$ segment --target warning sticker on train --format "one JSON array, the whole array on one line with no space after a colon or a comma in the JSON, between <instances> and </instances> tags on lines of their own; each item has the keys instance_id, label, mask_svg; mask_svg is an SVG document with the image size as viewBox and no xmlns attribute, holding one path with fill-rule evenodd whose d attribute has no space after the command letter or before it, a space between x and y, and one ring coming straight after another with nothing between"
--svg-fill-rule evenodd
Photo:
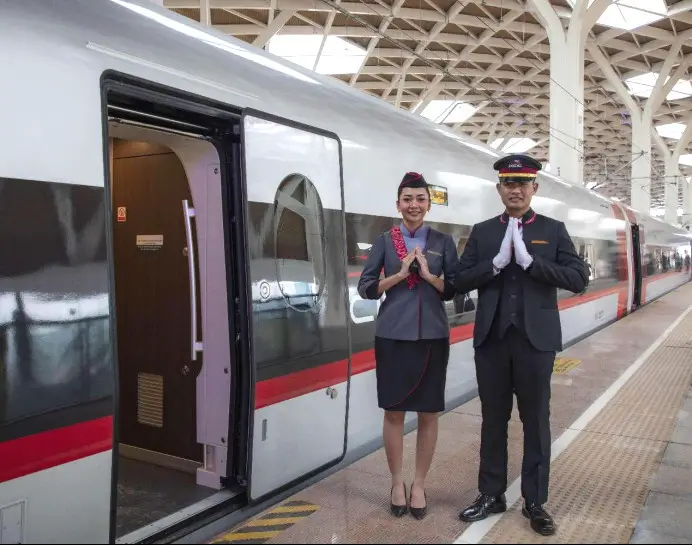
<instances>
[{"instance_id":1,"label":"warning sticker on train","mask_svg":"<svg viewBox=\"0 0 692 545\"><path fill-rule=\"evenodd\" d=\"M318 510L318 506L308 502L300 501L289 501L274 509L269 511L259 518L252 520L240 527L214 539L211 543L258 544L262 544L276 537L282 532L290 528Z\"/></svg>"},{"instance_id":2,"label":"warning sticker on train","mask_svg":"<svg viewBox=\"0 0 692 545\"><path fill-rule=\"evenodd\" d=\"M120 222L126 222L127 218L127 216L126 207L118 207L117 210L117 221Z\"/></svg>"}]
</instances>

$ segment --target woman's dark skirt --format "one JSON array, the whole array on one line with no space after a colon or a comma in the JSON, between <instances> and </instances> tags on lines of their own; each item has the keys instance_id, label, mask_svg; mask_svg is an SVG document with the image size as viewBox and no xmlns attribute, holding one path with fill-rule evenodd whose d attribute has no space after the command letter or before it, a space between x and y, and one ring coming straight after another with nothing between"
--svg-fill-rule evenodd
<instances>
[{"instance_id":1,"label":"woman's dark skirt","mask_svg":"<svg viewBox=\"0 0 692 545\"><path fill-rule=\"evenodd\" d=\"M375 337L376 374L377 378L378 404L380 408L390 411L400 411L430 413L444 412L445 408L445 389L450 346L448 338L429 340L409 341L397 340Z\"/></svg>"}]
</instances>

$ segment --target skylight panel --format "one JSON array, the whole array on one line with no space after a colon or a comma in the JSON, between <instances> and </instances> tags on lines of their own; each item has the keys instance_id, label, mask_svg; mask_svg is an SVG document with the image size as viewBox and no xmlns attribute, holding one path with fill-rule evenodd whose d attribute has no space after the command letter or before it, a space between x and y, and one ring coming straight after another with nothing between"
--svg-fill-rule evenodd
<instances>
[{"instance_id":1,"label":"skylight panel","mask_svg":"<svg viewBox=\"0 0 692 545\"><path fill-rule=\"evenodd\" d=\"M445 123L462 123L469 119L472 115L476 112L477 108L467 103L458 102L450 113L445 120Z\"/></svg>"},{"instance_id":2,"label":"skylight panel","mask_svg":"<svg viewBox=\"0 0 692 545\"><path fill-rule=\"evenodd\" d=\"M500 150L504 153L525 153L537 145L537 142L532 139L528 138L515 137L507 140ZM490 146L496 149L506 140L502 138L497 138Z\"/></svg>"},{"instance_id":3,"label":"skylight panel","mask_svg":"<svg viewBox=\"0 0 692 545\"><path fill-rule=\"evenodd\" d=\"M432 100L420 114L436 123L462 123L469 119L478 109L470 104L454 100Z\"/></svg>"},{"instance_id":4,"label":"skylight panel","mask_svg":"<svg viewBox=\"0 0 692 545\"><path fill-rule=\"evenodd\" d=\"M673 88L671 92L666 98L670 101L673 100L678 100L692 96L692 82L688 80L679 80Z\"/></svg>"},{"instance_id":5,"label":"skylight panel","mask_svg":"<svg viewBox=\"0 0 692 545\"><path fill-rule=\"evenodd\" d=\"M664 0L617 0L608 7L598 21L601 25L628 30L632 30L639 27L653 23L664 18L667 13L667 7Z\"/></svg>"},{"instance_id":6,"label":"skylight panel","mask_svg":"<svg viewBox=\"0 0 692 545\"><path fill-rule=\"evenodd\" d=\"M631 94L645 98L650 97L656 84L659 75L651 72L628 79L625 82L629 89ZM666 100L672 101L692 96L692 83L687 80L679 80L673 87L669 94L667 95ZM667 83L669 78L665 78Z\"/></svg>"},{"instance_id":7,"label":"skylight panel","mask_svg":"<svg viewBox=\"0 0 692 545\"><path fill-rule=\"evenodd\" d=\"M334 36L329 36L325 42L321 57L317 67L317 72L324 74L353 74L358 72L365 59L367 53L366 50L341 38Z\"/></svg>"},{"instance_id":8,"label":"skylight panel","mask_svg":"<svg viewBox=\"0 0 692 545\"><path fill-rule=\"evenodd\" d=\"M328 36L325 41L323 35L276 35L268 43L267 50L271 53L318 73L332 75L357 73L366 58L366 50L337 36ZM316 67L315 64L324 39L324 46Z\"/></svg>"},{"instance_id":9,"label":"skylight panel","mask_svg":"<svg viewBox=\"0 0 692 545\"><path fill-rule=\"evenodd\" d=\"M660 20L667 16L667 8L665 0L615 0L605 11L602 16L598 19L597 23L606 26L627 30L631 30ZM573 8L575 4L575 0L568 0ZM588 6L590 7L594 0L590 0Z\"/></svg>"},{"instance_id":10,"label":"skylight panel","mask_svg":"<svg viewBox=\"0 0 692 545\"><path fill-rule=\"evenodd\" d=\"M241 47L202 30L191 24L186 24L172 18L167 17L143 6L139 6L123 0L110 0L113 2L168 28L204 43L235 55L309 83L319 84L318 81L283 65L270 58L254 52L249 45ZM177 76L188 77L183 73L178 71ZM86 46L92 46L92 50L95 46L91 43ZM233 93L240 94L234 88Z\"/></svg>"},{"instance_id":11,"label":"skylight panel","mask_svg":"<svg viewBox=\"0 0 692 545\"><path fill-rule=\"evenodd\" d=\"M651 208L650 211L650 215L654 217L659 218L663 217L665 214L665 208ZM682 207L677 209L677 213L678 217L683 215L683 211Z\"/></svg>"},{"instance_id":12,"label":"skylight panel","mask_svg":"<svg viewBox=\"0 0 692 545\"><path fill-rule=\"evenodd\" d=\"M684 154L686 155L681 155L679 159L679 164L681 164L687 166L692 166L692 154Z\"/></svg>"},{"instance_id":13,"label":"skylight panel","mask_svg":"<svg viewBox=\"0 0 692 545\"><path fill-rule=\"evenodd\" d=\"M663 137L678 140L682 139L682 135L686 128L686 125L681 123L670 123L668 124L660 125L656 127L657 132Z\"/></svg>"}]
</instances>

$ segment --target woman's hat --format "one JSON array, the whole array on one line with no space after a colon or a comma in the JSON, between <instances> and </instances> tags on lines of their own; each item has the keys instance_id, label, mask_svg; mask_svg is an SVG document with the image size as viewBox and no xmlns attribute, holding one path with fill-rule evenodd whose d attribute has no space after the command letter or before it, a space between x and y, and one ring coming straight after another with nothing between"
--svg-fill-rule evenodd
<instances>
[{"instance_id":1,"label":"woman's hat","mask_svg":"<svg viewBox=\"0 0 692 545\"><path fill-rule=\"evenodd\" d=\"M399 189L407 188L426 188L428 185L424 178L422 174L414 172L407 172L402 179L400 184Z\"/></svg>"}]
</instances>

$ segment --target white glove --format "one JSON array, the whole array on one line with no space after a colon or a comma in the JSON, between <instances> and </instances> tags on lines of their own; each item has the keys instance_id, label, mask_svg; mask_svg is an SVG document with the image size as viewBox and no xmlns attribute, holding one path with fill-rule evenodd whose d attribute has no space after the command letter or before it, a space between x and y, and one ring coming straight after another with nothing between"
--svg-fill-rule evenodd
<instances>
[{"instance_id":1,"label":"white glove","mask_svg":"<svg viewBox=\"0 0 692 545\"><path fill-rule=\"evenodd\" d=\"M526 247L523 238L523 231L517 223L513 236L513 240L515 252L515 260L525 271L530 266L533 260Z\"/></svg>"},{"instance_id":2,"label":"white glove","mask_svg":"<svg viewBox=\"0 0 692 545\"><path fill-rule=\"evenodd\" d=\"M512 246L514 233L516 229L516 218L510 218L508 224L505 235L501 244L500 250L493 260L493 265L497 271L504 269L510 262L512 258Z\"/></svg>"}]
</instances>

